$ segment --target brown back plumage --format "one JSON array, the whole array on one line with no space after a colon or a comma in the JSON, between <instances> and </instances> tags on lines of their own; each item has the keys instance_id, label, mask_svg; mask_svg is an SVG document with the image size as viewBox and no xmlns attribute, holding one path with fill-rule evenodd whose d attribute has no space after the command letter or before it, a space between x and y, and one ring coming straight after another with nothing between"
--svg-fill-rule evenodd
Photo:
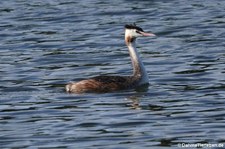
<instances>
[{"instance_id":1,"label":"brown back plumage","mask_svg":"<svg viewBox=\"0 0 225 149\"><path fill-rule=\"evenodd\" d=\"M75 93L94 92L111 92L113 91L127 89L132 87L135 81L129 76L99 76L95 77L85 80L75 83L71 83L66 86L67 93L68 92Z\"/></svg>"}]
</instances>

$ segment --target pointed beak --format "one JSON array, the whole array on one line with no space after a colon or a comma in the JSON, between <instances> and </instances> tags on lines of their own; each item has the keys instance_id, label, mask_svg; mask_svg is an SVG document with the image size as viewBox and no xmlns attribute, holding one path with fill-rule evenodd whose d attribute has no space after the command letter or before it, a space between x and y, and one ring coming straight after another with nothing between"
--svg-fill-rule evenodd
<instances>
[{"instance_id":1,"label":"pointed beak","mask_svg":"<svg viewBox=\"0 0 225 149\"><path fill-rule=\"evenodd\" d=\"M153 36L151 37L157 36L155 34L151 33L144 32L140 32L141 35L146 36Z\"/></svg>"}]
</instances>

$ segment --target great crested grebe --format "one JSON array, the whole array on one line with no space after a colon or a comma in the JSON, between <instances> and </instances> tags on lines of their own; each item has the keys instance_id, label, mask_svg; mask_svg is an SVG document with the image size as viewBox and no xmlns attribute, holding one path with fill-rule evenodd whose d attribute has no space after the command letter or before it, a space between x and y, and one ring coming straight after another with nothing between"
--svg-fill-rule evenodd
<instances>
[{"instance_id":1,"label":"great crested grebe","mask_svg":"<svg viewBox=\"0 0 225 149\"><path fill-rule=\"evenodd\" d=\"M155 36L154 34L150 33L144 32L142 28L139 27L134 24L135 25L125 25L125 42L129 50L129 53L131 58L133 69L133 75L129 76L98 76L94 77L84 80L78 82L74 82L67 84L65 88L67 92L72 93L76 93L95 92L110 92L120 90L135 88L139 86L145 85L149 85L148 75L140 58L136 48L136 39L137 37L146 36Z\"/></svg>"}]
</instances>

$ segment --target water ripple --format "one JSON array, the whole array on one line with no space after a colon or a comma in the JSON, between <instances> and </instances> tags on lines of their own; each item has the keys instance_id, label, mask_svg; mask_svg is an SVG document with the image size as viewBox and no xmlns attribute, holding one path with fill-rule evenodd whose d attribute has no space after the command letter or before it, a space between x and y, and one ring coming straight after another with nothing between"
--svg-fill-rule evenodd
<instances>
[{"instance_id":1,"label":"water ripple","mask_svg":"<svg viewBox=\"0 0 225 149\"><path fill-rule=\"evenodd\" d=\"M89 0L77 1L54 1L50 0L44 1L0 1L0 41L0 90L1 94L0 101L0 148L112 148L157 148L168 147L177 148L178 143L221 143L225 144L224 133L225 96L224 91L225 87L224 80L225 67L224 40L225 35L224 24L224 14L225 2L217 0L213 1L177 1L116 1ZM78 95L65 93L64 87L67 82L79 80L101 74L118 74L127 75L133 73L127 49L124 43L124 24L135 22L147 31L151 31L158 36L153 39L138 39L138 48L150 78L150 85L148 90L132 90L103 94L84 94Z\"/></svg>"}]
</instances>

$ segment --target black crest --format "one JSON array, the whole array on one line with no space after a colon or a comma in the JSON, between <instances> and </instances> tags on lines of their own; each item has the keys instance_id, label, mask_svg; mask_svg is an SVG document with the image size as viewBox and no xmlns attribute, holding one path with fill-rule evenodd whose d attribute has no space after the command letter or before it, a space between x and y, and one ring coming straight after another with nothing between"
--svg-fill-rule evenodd
<instances>
[{"instance_id":1,"label":"black crest","mask_svg":"<svg viewBox=\"0 0 225 149\"><path fill-rule=\"evenodd\" d=\"M131 24L127 25L129 24L125 25L126 30L127 29L135 29L139 31L142 31L143 33L143 29L137 26L136 26L135 22L134 24Z\"/></svg>"}]
</instances>

